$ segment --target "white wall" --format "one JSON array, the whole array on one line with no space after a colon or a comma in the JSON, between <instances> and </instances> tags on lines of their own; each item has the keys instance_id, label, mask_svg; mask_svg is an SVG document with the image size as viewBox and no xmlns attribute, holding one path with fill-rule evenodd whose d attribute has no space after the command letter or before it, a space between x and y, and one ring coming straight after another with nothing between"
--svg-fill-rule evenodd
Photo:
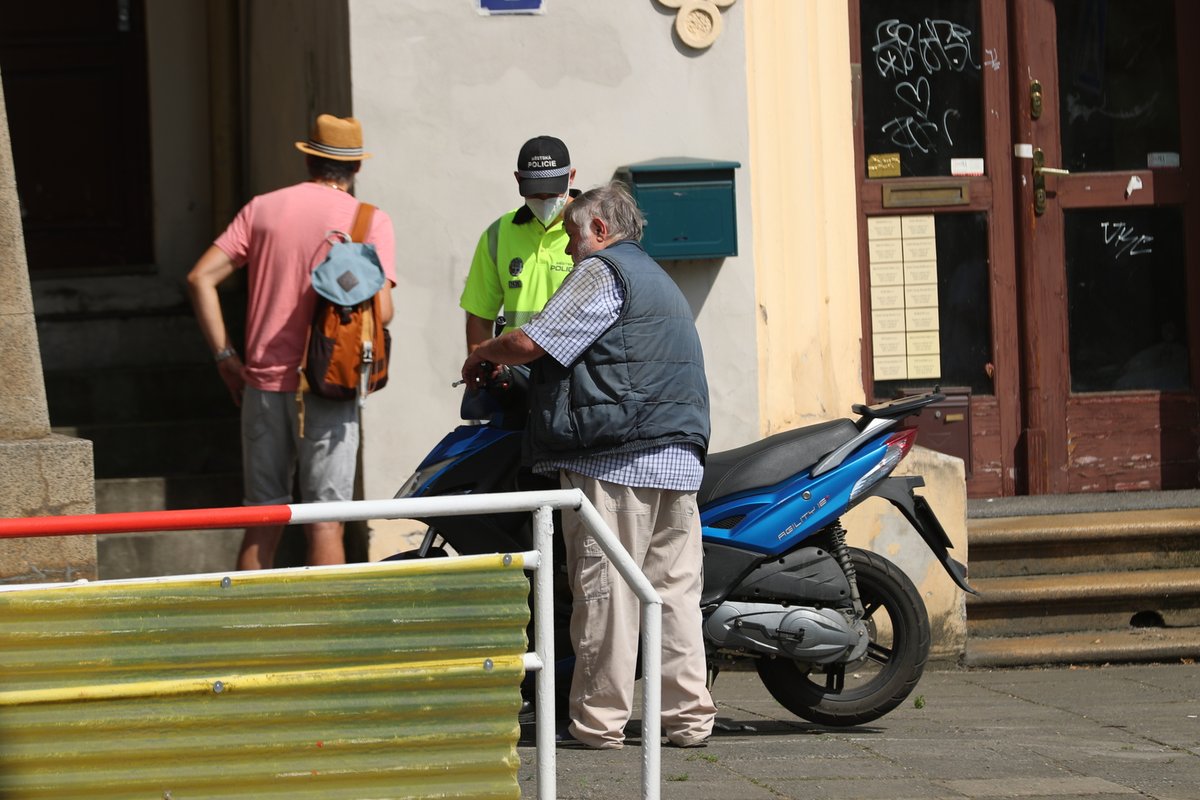
<instances>
[{"instance_id":1,"label":"white wall","mask_svg":"<svg viewBox=\"0 0 1200 800\"><path fill-rule=\"evenodd\" d=\"M365 420L365 495L370 498L390 496L438 439L458 422L459 390L451 389L466 351L458 299L476 240L492 219L521 203L512 175L519 146L532 135L560 136L570 148L580 189L606 182L620 165L663 156L687 156L739 161L736 180L740 256L720 262L690 262L669 267L693 305L705 350L713 403L714 449L727 449L756 439L759 428L743 13L740 2L723 11L724 32L708 51L689 50L673 34L674 12L649 0L549 0L544 16L478 16L473 0L350 0L353 112L363 121L367 149L375 154L360 174L358 195L390 212L399 241L391 385L368 402Z\"/></svg>"}]
</instances>

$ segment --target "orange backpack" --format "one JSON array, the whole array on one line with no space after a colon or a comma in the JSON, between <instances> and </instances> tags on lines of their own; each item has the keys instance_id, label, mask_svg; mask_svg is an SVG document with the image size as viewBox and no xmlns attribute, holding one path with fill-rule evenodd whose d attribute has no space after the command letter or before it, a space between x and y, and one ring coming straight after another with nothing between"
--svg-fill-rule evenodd
<instances>
[{"instance_id":1,"label":"orange backpack","mask_svg":"<svg viewBox=\"0 0 1200 800\"><path fill-rule=\"evenodd\" d=\"M326 258L312 273L313 286L318 296L300 369L298 400L303 410L303 393L310 392L329 399L346 400L357 398L360 406L364 404L367 395L387 385L391 336L380 321L380 291L388 291L387 282L373 245L363 242L375 208L365 203L359 205L350 236L338 231L330 234L332 244Z\"/></svg>"}]
</instances>

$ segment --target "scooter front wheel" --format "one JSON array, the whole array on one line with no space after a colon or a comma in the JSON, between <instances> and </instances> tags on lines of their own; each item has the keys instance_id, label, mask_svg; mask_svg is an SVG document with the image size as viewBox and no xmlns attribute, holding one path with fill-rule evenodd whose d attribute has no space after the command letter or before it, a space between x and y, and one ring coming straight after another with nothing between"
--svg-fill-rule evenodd
<instances>
[{"instance_id":1,"label":"scooter front wheel","mask_svg":"<svg viewBox=\"0 0 1200 800\"><path fill-rule=\"evenodd\" d=\"M758 674L771 695L789 711L809 721L830 726L848 726L864 724L880 718L901 703L915 687L922 674L930 649L930 628L924 604L917 589L898 567L874 553L850 548L871 642L861 660L845 664L816 665L782 658L760 659L757 663Z\"/></svg>"}]
</instances>

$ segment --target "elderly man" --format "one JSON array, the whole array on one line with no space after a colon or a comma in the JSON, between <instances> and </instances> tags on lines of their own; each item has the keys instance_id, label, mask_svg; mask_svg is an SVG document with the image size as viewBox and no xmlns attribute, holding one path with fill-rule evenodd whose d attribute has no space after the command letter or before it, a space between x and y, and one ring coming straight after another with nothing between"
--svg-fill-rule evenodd
<instances>
[{"instance_id":1,"label":"elderly man","mask_svg":"<svg viewBox=\"0 0 1200 800\"><path fill-rule=\"evenodd\" d=\"M532 406L525 441L526 456L538 473L558 474L562 487L582 489L663 598L662 726L670 744L683 747L703 746L711 732L716 712L706 685L706 662L701 629L702 545L696 498L710 431L707 388L701 346L689 306L672 280L640 247L643 219L634 201L619 183L586 191L565 208L564 220L575 269L541 312L518 329L481 343L464 362L461 375L468 382L482 380L483 364L531 364ZM574 600L570 629L577 659L570 696L570 736L592 749L620 749L632 707L640 617L638 601L575 515L564 515L564 534Z\"/></svg>"}]
</instances>

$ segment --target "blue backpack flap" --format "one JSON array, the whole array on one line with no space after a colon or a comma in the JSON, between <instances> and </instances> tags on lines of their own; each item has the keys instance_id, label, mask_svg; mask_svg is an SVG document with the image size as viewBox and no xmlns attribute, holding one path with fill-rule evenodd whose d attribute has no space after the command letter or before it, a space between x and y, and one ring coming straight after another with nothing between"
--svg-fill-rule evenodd
<instances>
[{"instance_id":1,"label":"blue backpack flap","mask_svg":"<svg viewBox=\"0 0 1200 800\"><path fill-rule=\"evenodd\" d=\"M333 231L328 234L327 239L331 244L327 257L311 274L312 285L317 294L337 306L352 307L371 299L385 284L386 278L374 246L368 243L352 241L350 236L340 231Z\"/></svg>"}]
</instances>

